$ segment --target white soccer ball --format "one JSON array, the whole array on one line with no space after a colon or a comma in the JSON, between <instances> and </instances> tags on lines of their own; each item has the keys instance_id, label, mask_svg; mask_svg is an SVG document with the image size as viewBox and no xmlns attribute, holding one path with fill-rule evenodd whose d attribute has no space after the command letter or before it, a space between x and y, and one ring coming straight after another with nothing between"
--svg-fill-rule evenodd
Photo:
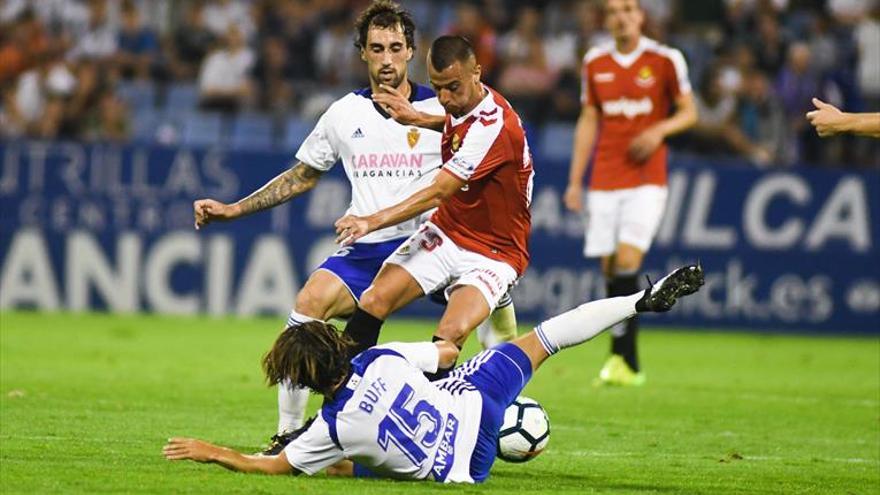
<instances>
[{"instance_id":1,"label":"white soccer ball","mask_svg":"<svg viewBox=\"0 0 880 495\"><path fill-rule=\"evenodd\" d=\"M542 452L546 447L549 440L550 428L548 416L542 407L534 400L520 395L505 411L503 423L499 434L497 454L498 458L508 462L522 463L532 459Z\"/></svg>"}]
</instances>

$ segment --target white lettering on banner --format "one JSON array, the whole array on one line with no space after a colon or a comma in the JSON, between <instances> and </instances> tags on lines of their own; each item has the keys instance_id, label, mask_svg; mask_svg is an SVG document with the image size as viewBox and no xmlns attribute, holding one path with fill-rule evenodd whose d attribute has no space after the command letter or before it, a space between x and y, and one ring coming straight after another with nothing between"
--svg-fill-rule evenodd
<instances>
[{"instance_id":1,"label":"white lettering on banner","mask_svg":"<svg viewBox=\"0 0 880 495\"><path fill-rule=\"evenodd\" d=\"M850 176L842 179L835 188L830 199L826 201L805 240L807 250L815 251L821 249L829 239L838 238L849 241L850 246L857 252L867 252L872 248L871 243L869 217L867 209L867 196L863 182L859 178Z\"/></svg>"},{"instance_id":2,"label":"white lettering on banner","mask_svg":"<svg viewBox=\"0 0 880 495\"><path fill-rule=\"evenodd\" d=\"M174 292L171 287L171 275L175 267L181 264L186 264L197 266L201 257L201 248L199 240L195 233L174 232L164 236L158 240L147 255L144 266L145 288L145 295L148 302L155 311L160 312L178 314L195 314L199 309L199 295L194 293L187 295Z\"/></svg>"},{"instance_id":3,"label":"white lettering on banner","mask_svg":"<svg viewBox=\"0 0 880 495\"><path fill-rule=\"evenodd\" d=\"M549 187L539 189L530 205L532 231L543 230L552 236L583 237L584 233L584 220L582 214L569 212L562 203L561 196L557 189Z\"/></svg>"},{"instance_id":4,"label":"white lettering on banner","mask_svg":"<svg viewBox=\"0 0 880 495\"><path fill-rule=\"evenodd\" d=\"M743 239L753 248L763 250L791 249L801 245L808 250L817 251L823 249L830 240L845 240L856 252L869 252L873 247L870 227L869 206L865 184L863 178L851 176L842 178L827 198L816 198L810 183L803 178L793 174L771 174L756 181L749 190L742 205L728 205L742 209ZM715 194L719 176L712 171L703 171L695 175L692 182L687 172L680 170L669 173L667 206L656 239L655 245L667 247L679 243L681 247L691 249L734 249L738 244L737 226L732 223L709 225L709 218L716 207ZM542 232L553 237L579 238L583 236L582 217L565 211L559 191L551 187L545 187L538 190L531 206L533 232ZM769 225L767 217L779 200L786 200L805 209L815 202L823 202L814 220L808 215L794 211L778 225Z\"/></svg>"},{"instance_id":5,"label":"white lettering on banner","mask_svg":"<svg viewBox=\"0 0 880 495\"><path fill-rule=\"evenodd\" d=\"M20 306L33 307L44 310L56 310L60 308L60 297L49 256L47 244L43 235L37 229L23 229L16 232L0 271L0 308Z\"/></svg>"},{"instance_id":6,"label":"white lettering on banner","mask_svg":"<svg viewBox=\"0 0 880 495\"><path fill-rule=\"evenodd\" d=\"M702 172L696 178L691 200L682 234L684 244L689 247L719 249L730 249L734 247L737 241L736 229L730 226L708 226L708 219L713 203L712 199L716 188L717 178L715 174L710 172Z\"/></svg>"},{"instance_id":7,"label":"white lettering on banner","mask_svg":"<svg viewBox=\"0 0 880 495\"><path fill-rule=\"evenodd\" d=\"M556 315L573 308L589 300L599 299L605 296L604 280L601 274L596 270L579 270L564 268L551 268L542 273L531 266L514 289L517 307L529 311L539 310L546 315Z\"/></svg>"},{"instance_id":8,"label":"white lettering on banner","mask_svg":"<svg viewBox=\"0 0 880 495\"><path fill-rule=\"evenodd\" d=\"M111 268L111 263L94 237L84 232L74 232L66 239L65 262L65 289L68 301L67 307L72 310L85 310L92 307L89 300L90 288L94 287L99 295L107 304L109 310L120 312L135 312L139 305L138 299L137 282L141 245L139 237L133 233L123 234L116 239L116 268Z\"/></svg>"},{"instance_id":9,"label":"white lettering on banner","mask_svg":"<svg viewBox=\"0 0 880 495\"><path fill-rule=\"evenodd\" d=\"M770 284L767 296L761 297L756 293L759 286L766 285L761 283L757 274L745 272L742 261L733 257L722 270L715 270L706 272L706 286L694 295L684 299L672 310L683 315L699 315L711 320L719 320L727 318L742 319L748 321L766 322L776 319L790 323L820 323L828 320L832 315L834 308L831 279L824 275L805 276L794 273L784 273L776 276ZM670 267L682 263L678 260L670 260ZM719 305L724 302L723 311L719 311Z\"/></svg>"},{"instance_id":10,"label":"white lettering on banner","mask_svg":"<svg viewBox=\"0 0 880 495\"><path fill-rule=\"evenodd\" d=\"M880 312L880 281L868 279L859 279L852 283L845 297L848 307L854 312L867 314Z\"/></svg>"},{"instance_id":11,"label":"white lettering on banner","mask_svg":"<svg viewBox=\"0 0 880 495\"><path fill-rule=\"evenodd\" d=\"M825 276L816 276L806 280L795 274L786 274L776 279L770 289L770 303L776 317L784 321L791 322L804 321L815 323L827 320L833 312L833 301L830 295L831 279Z\"/></svg>"},{"instance_id":12,"label":"white lettering on banner","mask_svg":"<svg viewBox=\"0 0 880 495\"><path fill-rule=\"evenodd\" d=\"M555 189L547 187L540 190L533 200L530 206L531 218L531 224L533 229L543 229L552 235L559 235L562 231L562 215L560 211L561 202L558 194Z\"/></svg>"},{"instance_id":13,"label":"white lettering on banner","mask_svg":"<svg viewBox=\"0 0 880 495\"><path fill-rule=\"evenodd\" d=\"M756 247L760 249L786 249L792 247L802 235L804 224L799 218L789 218L778 227L772 229L766 222L766 213L771 202L778 196L785 196L791 199L796 205L806 205L811 198L811 190L803 178L790 174L782 174L769 177L760 181L750 190L745 203L743 225L746 238Z\"/></svg>"},{"instance_id":14,"label":"white lettering on banner","mask_svg":"<svg viewBox=\"0 0 880 495\"><path fill-rule=\"evenodd\" d=\"M261 312L284 313L292 307L298 285L284 239L276 236L264 236L255 242L245 268L240 288L236 298L237 303L236 314L241 315L253 315Z\"/></svg>"},{"instance_id":15,"label":"white lettering on banner","mask_svg":"<svg viewBox=\"0 0 880 495\"><path fill-rule=\"evenodd\" d=\"M834 313L833 283L830 277L823 275L806 276L794 273L783 273L762 283L758 275L746 271L744 263L737 258L732 258L727 264L706 270L705 284L699 292L680 301L672 311L673 316L699 316L711 321L736 320L747 322L761 322L780 321L792 324L816 324L828 321ZM512 293L521 312L539 311L546 315L560 314L587 301L604 297L604 281L598 269L581 270L562 268L550 268L543 272L531 266ZM683 260L671 259L668 265L669 269L680 266ZM654 281L664 275L659 272L649 272Z\"/></svg>"},{"instance_id":16,"label":"white lettering on banner","mask_svg":"<svg viewBox=\"0 0 880 495\"><path fill-rule=\"evenodd\" d=\"M227 235L216 235L206 238L193 233L170 233L145 246L141 235L133 232L122 234L116 239L115 254L106 251L93 234L82 231L72 232L58 244L65 248L58 270L64 277L64 294L59 291L46 239L38 229L19 229L14 235L3 260L0 275L0 309L22 307L49 310L67 309L78 310L100 307L99 299L112 311L134 311L145 309L158 312L194 314L203 309L213 315L229 314L234 310L248 315L260 312L287 313L299 288L298 280L284 239L276 236L258 236L247 255L246 266L240 276L240 283L236 291L234 263L236 253L234 239ZM179 265L190 265L196 276L204 279L203 290L189 294L176 293L171 283L171 274ZM236 306L232 308L230 294L236 294ZM147 307L141 307L141 300L147 301Z\"/></svg>"},{"instance_id":17,"label":"white lettering on banner","mask_svg":"<svg viewBox=\"0 0 880 495\"><path fill-rule=\"evenodd\" d=\"M223 315L229 311L230 297L230 290L233 280L234 267L233 263L234 249L234 241L229 235L214 235L209 238L207 252L205 285L206 299L206 310L208 314L215 316Z\"/></svg>"},{"instance_id":18,"label":"white lettering on banner","mask_svg":"<svg viewBox=\"0 0 880 495\"><path fill-rule=\"evenodd\" d=\"M624 115L628 120L640 115L649 115L653 110L653 105L652 100L648 97L644 97L636 100L625 98L603 102L602 107L602 112L607 115L611 116Z\"/></svg>"},{"instance_id":19,"label":"white lettering on banner","mask_svg":"<svg viewBox=\"0 0 880 495\"><path fill-rule=\"evenodd\" d=\"M178 195L197 196L206 195L223 199L235 198L240 186L236 173L225 164L226 154L216 150L205 152L200 161L193 151L186 149L176 151L165 174L161 176L150 175L150 148L131 148L127 154L125 148L113 145L87 145L72 143L57 143L23 142L5 144L0 175L0 196L26 192L43 193L47 181L60 181L69 194L77 197L88 194L145 199ZM46 167L47 160L51 158L52 167Z\"/></svg>"},{"instance_id":20,"label":"white lettering on banner","mask_svg":"<svg viewBox=\"0 0 880 495\"><path fill-rule=\"evenodd\" d=\"M74 195L86 193L86 186L83 181L83 177L86 167L86 154L84 149L78 146L71 144L66 144L61 149L68 151L67 156L67 161L61 166L60 173L62 181L67 189Z\"/></svg>"},{"instance_id":21,"label":"white lettering on banner","mask_svg":"<svg viewBox=\"0 0 880 495\"><path fill-rule=\"evenodd\" d=\"M182 150L177 153L169 171L168 176L163 188L166 192L174 194L183 193L193 196L203 190L200 180L197 166L195 158L189 150Z\"/></svg>"},{"instance_id":22,"label":"white lettering on banner","mask_svg":"<svg viewBox=\"0 0 880 495\"><path fill-rule=\"evenodd\" d=\"M204 171L206 178L211 179L218 185L205 191L208 196L220 198L233 198L238 191L240 184L238 177L230 168L224 166L225 154L216 150L211 150L204 155L203 164Z\"/></svg>"}]
</instances>

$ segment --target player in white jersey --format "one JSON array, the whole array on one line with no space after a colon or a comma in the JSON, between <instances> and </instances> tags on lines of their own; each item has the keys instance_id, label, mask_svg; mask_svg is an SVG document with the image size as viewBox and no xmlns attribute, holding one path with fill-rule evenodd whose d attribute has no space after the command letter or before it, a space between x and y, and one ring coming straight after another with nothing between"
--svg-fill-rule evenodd
<instances>
[{"instance_id":1,"label":"player in white jersey","mask_svg":"<svg viewBox=\"0 0 880 495\"><path fill-rule=\"evenodd\" d=\"M454 363L459 349L447 340L430 343L392 343L369 349L348 360L355 343L328 324L313 322L289 328L280 335L262 362L270 385L288 380L325 396L318 418L277 456L249 456L199 440L172 437L162 451L167 459L217 463L232 470L273 474L314 474L327 468L328 474L471 483L485 481L496 455L498 434L506 407L516 398L540 364L559 350L585 342L616 323L646 311L661 312L669 310L679 297L696 292L703 283L702 267L692 264L672 272L644 292L587 303L538 325L535 330L515 340L486 350L460 365L444 380L429 382L423 374Z\"/></svg>"},{"instance_id":2,"label":"player in white jersey","mask_svg":"<svg viewBox=\"0 0 880 495\"><path fill-rule=\"evenodd\" d=\"M439 132L399 124L371 99L372 93L384 84L406 94L412 105L426 113L443 115L444 110L430 89L407 80L407 64L413 55L415 26L410 15L392 1L375 1L361 15L356 24L357 44L368 67L370 87L346 95L332 104L296 153L297 163L248 197L229 205L208 198L194 202L196 229L211 222L231 220L279 205L313 188L324 173L341 160L352 189L352 199L348 214L368 215L399 202L430 184L442 165ZM288 317L286 327L310 321L349 316L386 259L415 231L422 218L418 217L407 222L376 231L329 257L311 275L298 294L293 308ZM301 426L308 397L308 392L281 386L278 393L279 416L278 433L268 451L276 453L284 446L289 434ZM511 299L507 297L478 333L484 346L516 337L516 325Z\"/></svg>"}]
</instances>

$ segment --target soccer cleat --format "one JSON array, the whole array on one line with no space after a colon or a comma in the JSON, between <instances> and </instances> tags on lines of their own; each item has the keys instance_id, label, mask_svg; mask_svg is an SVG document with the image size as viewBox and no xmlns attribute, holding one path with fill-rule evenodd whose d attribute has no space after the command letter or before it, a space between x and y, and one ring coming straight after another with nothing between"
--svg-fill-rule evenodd
<instances>
[{"instance_id":1,"label":"soccer cleat","mask_svg":"<svg viewBox=\"0 0 880 495\"><path fill-rule=\"evenodd\" d=\"M275 456L280 454L286 446L304 433L309 428L316 418L313 416L306 421L301 427L293 431L280 433L272 436L269 446L258 455L266 456Z\"/></svg>"},{"instance_id":2,"label":"soccer cleat","mask_svg":"<svg viewBox=\"0 0 880 495\"><path fill-rule=\"evenodd\" d=\"M601 386L605 385L612 386L640 386L645 383L646 377L644 373L634 371L625 361L622 356L613 353L606 361L600 372L598 377L594 381L594 386Z\"/></svg>"},{"instance_id":3,"label":"soccer cleat","mask_svg":"<svg viewBox=\"0 0 880 495\"><path fill-rule=\"evenodd\" d=\"M669 311L680 297L695 293L704 283L704 275L702 266L698 263L679 268L654 283L648 279L649 286L640 302L644 308L648 311L657 312L664 312Z\"/></svg>"}]
</instances>

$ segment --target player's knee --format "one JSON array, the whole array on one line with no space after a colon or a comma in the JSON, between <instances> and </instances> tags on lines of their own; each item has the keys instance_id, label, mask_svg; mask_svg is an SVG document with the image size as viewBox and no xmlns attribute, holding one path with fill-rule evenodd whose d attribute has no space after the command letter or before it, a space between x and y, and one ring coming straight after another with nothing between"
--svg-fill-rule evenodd
<instances>
[{"instance_id":1,"label":"player's knee","mask_svg":"<svg viewBox=\"0 0 880 495\"><path fill-rule=\"evenodd\" d=\"M327 303L311 291L304 288L298 292L295 303L295 312L315 318L324 319L324 314L326 311Z\"/></svg>"},{"instance_id":2,"label":"player's knee","mask_svg":"<svg viewBox=\"0 0 880 495\"><path fill-rule=\"evenodd\" d=\"M436 335L443 339L454 343L462 347L469 334L473 329L474 325L462 320L463 321L442 321L438 327Z\"/></svg>"},{"instance_id":3,"label":"player's knee","mask_svg":"<svg viewBox=\"0 0 880 495\"><path fill-rule=\"evenodd\" d=\"M371 287L362 294L359 303L360 308L377 318L384 320L390 314L392 303L389 297L386 297L381 291Z\"/></svg>"}]
</instances>

